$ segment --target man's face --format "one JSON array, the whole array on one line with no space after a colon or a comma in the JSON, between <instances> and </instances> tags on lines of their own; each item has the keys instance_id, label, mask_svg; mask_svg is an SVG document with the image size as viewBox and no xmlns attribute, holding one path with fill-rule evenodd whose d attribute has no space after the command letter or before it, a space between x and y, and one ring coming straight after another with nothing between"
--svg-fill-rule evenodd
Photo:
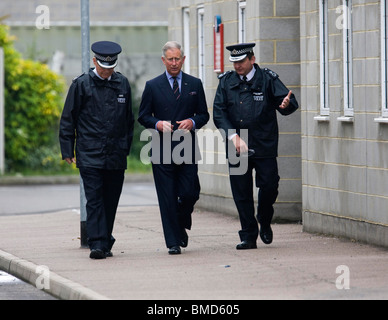
<instances>
[{"instance_id":1,"label":"man's face","mask_svg":"<svg viewBox=\"0 0 388 320\"><path fill-rule=\"evenodd\" d=\"M93 62L96 68L97 72L103 79L107 79L113 74L114 70L114 68L102 68L97 62L97 60L94 56L93 61Z\"/></svg>"},{"instance_id":2,"label":"man's face","mask_svg":"<svg viewBox=\"0 0 388 320\"><path fill-rule=\"evenodd\" d=\"M185 59L186 58L181 56L181 52L180 50L175 48L170 48L172 49L167 50L165 54L165 57L161 57L163 62L166 67L167 72L172 76L177 76L180 72L182 67L185 60Z\"/></svg>"},{"instance_id":3,"label":"man's face","mask_svg":"<svg viewBox=\"0 0 388 320\"><path fill-rule=\"evenodd\" d=\"M235 71L241 76L246 76L252 69L255 62L255 56L252 56L252 57L250 60L247 56L244 60L232 63L234 64Z\"/></svg>"}]
</instances>

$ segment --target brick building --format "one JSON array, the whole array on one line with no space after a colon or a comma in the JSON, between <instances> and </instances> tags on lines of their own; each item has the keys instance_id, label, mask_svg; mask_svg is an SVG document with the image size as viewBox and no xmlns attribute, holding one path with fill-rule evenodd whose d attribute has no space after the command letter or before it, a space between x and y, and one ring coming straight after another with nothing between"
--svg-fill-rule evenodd
<instances>
[{"instance_id":1,"label":"brick building","mask_svg":"<svg viewBox=\"0 0 388 320\"><path fill-rule=\"evenodd\" d=\"M239 42L256 42L255 54L260 65L274 70L295 94L300 104L300 111L290 117L278 117L280 126L279 164L281 179L275 218L294 219L303 218L304 230L343 236L380 245L388 246L388 119L387 88L388 78L387 1L323 0L170 0L169 17L169 36L183 43L189 58L185 70L202 79L205 86L210 112L218 82L214 67L214 50L213 29L215 16L220 16L224 25L224 46ZM226 165L213 165L203 164L200 168L202 187L201 206L220 211L236 213L231 196ZM226 52L224 59L225 70L233 69ZM221 153L225 150L208 150L204 148L203 153ZM208 127L215 129L211 120Z\"/></svg>"},{"instance_id":2,"label":"brick building","mask_svg":"<svg viewBox=\"0 0 388 320\"><path fill-rule=\"evenodd\" d=\"M172 0L169 11L169 37L176 39L184 45L185 53L189 58L185 63L185 71L201 78L204 84L210 114L218 83L217 72L214 72L214 53L213 28L215 15L219 15L224 26L224 47L239 42L256 42L255 55L260 66L270 68L279 74L282 80L295 94L300 101L300 60L299 1L242 1L230 0L218 1ZM280 131L279 152L278 162L281 179L278 199L275 208L274 220L301 220L302 185L301 180L301 115L299 111L288 117L278 117ZM237 214L231 193L227 164L221 164L217 161L213 164L207 162L205 157L214 156L216 160L225 160L224 143L203 149L204 164L199 167L201 182L201 197L198 205L209 209L232 214ZM224 67L225 71L234 69L228 59L229 55L225 49L224 60ZM206 125L209 130L216 130L212 120Z\"/></svg>"}]
</instances>

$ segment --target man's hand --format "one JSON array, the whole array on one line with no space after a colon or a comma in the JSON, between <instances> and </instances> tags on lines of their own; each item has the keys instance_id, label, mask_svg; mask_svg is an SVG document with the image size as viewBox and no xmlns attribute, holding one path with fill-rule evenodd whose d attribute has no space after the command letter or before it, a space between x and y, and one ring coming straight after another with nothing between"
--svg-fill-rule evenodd
<instances>
[{"instance_id":1,"label":"man's hand","mask_svg":"<svg viewBox=\"0 0 388 320\"><path fill-rule=\"evenodd\" d=\"M76 162L75 158L66 158L64 159L68 164L72 164L72 163L76 164Z\"/></svg>"},{"instance_id":2,"label":"man's hand","mask_svg":"<svg viewBox=\"0 0 388 320\"><path fill-rule=\"evenodd\" d=\"M284 109L288 107L290 103L290 100L292 92L293 91L289 91L288 95L285 97L282 103L279 107L279 108Z\"/></svg>"},{"instance_id":3,"label":"man's hand","mask_svg":"<svg viewBox=\"0 0 388 320\"><path fill-rule=\"evenodd\" d=\"M168 121L158 121L156 127L157 125L157 130L161 132L172 132L173 130L173 125Z\"/></svg>"},{"instance_id":4,"label":"man's hand","mask_svg":"<svg viewBox=\"0 0 388 320\"><path fill-rule=\"evenodd\" d=\"M178 129L183 130L191 131L193 128L193 121L191 119L188 119L184 120L175 122L180 125L179 126Z\"/></svg>"},{"instance_id":5,"label":"man's hand","mask_svg":"<svg viewBox=\"0 0 388 320\"><path fill-rule=\"evenodd\" d=\"M232 142L233 142L235 147L238 154L243 154L248 152L248 147L244 140L243 140L237 135L236 135L232 138Z\"/></svg>"}]
</instances>

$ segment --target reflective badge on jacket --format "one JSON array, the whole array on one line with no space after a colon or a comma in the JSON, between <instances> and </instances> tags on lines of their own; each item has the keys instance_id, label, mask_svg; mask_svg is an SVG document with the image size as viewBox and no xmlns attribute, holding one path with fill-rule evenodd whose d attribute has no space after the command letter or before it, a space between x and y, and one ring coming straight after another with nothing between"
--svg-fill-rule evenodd
<instances>
[{"instance_id":1,"label":"reflective badge on jacket","mask_svg":"<svg viewBox=\"0 0 388 320\"><path fill-rule=\"evenodd\" d=\"M126 103L126 99L125 99L124 95L119 95L118 99L117 97L118 103Z\"/></svg>"},{"instance_id":2,"label":"reflective badge on jacket","mask_svg":"<svg viewBox=\"0 0 388 320\"><path fill-rule=\"evenodd\" d=\"M254 101L264 101L264 96L263 92L253 92L253 95Z\"/></svg>"}]
</instances>

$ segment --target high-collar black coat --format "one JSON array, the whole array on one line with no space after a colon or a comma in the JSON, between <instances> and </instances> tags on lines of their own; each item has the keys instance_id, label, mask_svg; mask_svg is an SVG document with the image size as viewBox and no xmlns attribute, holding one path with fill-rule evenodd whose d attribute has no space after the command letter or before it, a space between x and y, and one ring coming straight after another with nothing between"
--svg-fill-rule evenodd
<instances>
[{"instance_id":1,"label":"high-collar black coat","mask_svg":"<svg viewBox=\"0 0 388 320\"><path fill-rule=\"evenodd\" d=\"M289 91L279 78L276 73L268 69L262 69L255 63L256 73L249 83L243 83L238 75L235 71L231 71L221 76L214 101L213 114L213 119L217 128L220 129L225 138L234 132L240 135L241 129L246 129L248 137L247 142L249 148L255 150L255 157L262 158L268 158L277 157L278 153L278 142L279 136L277 118L277 111L283 115L288 115L294 112L298 109L298 103L293 93L291 96L289 106L284 109L279 108L284 98L288 95ZM245 140L242 134L241 137Z\"/></svg>"},{"instance_id":2,"label":"high-collar black coat","mask_svg":"<svg viewBox=\"0 0 388 320\"><path fill-rule=\"evenodd\" d=\"M88 72L73 80L68 92L61 118L59 136L62 158L73 158L75 145L77 167L88 167L112 170L127 169L127 157L129 153L133 137L134 116L132 112L131 89L127 78L117 72L113 73L110 80L102 80L96 76L92 68Z\"/></svg>"}]
</instances>

